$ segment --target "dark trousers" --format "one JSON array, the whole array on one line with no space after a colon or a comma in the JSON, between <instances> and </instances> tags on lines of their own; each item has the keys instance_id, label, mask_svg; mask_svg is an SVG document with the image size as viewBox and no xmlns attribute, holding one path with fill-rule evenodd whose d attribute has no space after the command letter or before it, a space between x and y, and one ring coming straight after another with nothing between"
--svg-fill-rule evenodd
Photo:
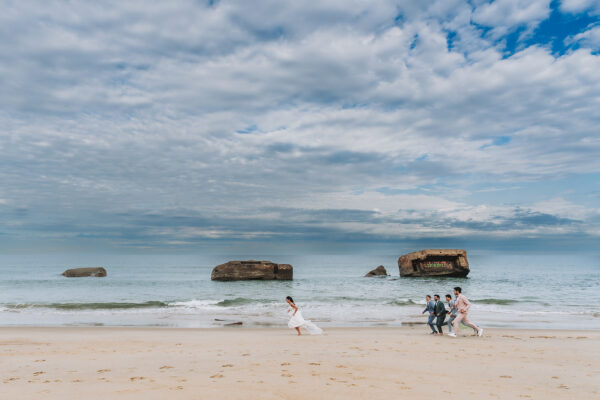
<instances>
[{"instance_id":1,"label":"dark trousers","mask_svg":"<svg viewBox=\"0 0 600 400\"><path fill-rule=\"evenodd\" d=\"M436 325L439 333L443 333L442 328L443 325L446 318L446 314L439 314L441 315L437 317L436 321Z\"/></svg>"}]
</instances>

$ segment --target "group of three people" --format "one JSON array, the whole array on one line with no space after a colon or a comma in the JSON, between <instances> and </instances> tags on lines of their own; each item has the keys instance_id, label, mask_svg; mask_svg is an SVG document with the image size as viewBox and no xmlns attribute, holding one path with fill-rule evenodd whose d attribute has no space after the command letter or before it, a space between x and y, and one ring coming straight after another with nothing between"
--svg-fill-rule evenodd
<instances>
[{"instance_id":1,"label":"group of three people","mask_svg":"<svg viewBox=\"0 0 600 400\"><path fill-rule=\"evenodd\" d=\"M432 331L431 334L443 335L442 327L447 324L449 331L449 336L455 337L460 323L473 329L476 336L482 336L484 330L468 320L468 314L471 304L467 298L462 293L461 287L455 287L454 290L455 299L453 300L450 294L446 294L446 300L450 309L447 310L439 295L434 295L434 300L432 300L430 295L426 295L426 307L422 314L428 313L428 324ZM450 315L449 321L445 321L448 314Z\"/></svg>"}]
</instances>

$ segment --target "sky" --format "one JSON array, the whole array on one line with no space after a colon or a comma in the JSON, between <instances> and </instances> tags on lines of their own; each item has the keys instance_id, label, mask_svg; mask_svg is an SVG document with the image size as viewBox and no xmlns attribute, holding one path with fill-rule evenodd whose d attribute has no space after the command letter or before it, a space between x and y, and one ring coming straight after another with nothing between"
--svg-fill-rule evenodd
<instances>
[{"instance_id":1,"label":"sky","mask_svg":"<svg viewBox=\"0 0 600 400\"><path fill-rule=\"evenodd\" d=\"M101 252L116 253L238 252L311 252L408 251L430 247L457 247L506 251L585 251L599 247L600 230L600 0L427 0L217 1L2 1L0 7L0 252L5 254Z\"/></svg>"}]
</instances>

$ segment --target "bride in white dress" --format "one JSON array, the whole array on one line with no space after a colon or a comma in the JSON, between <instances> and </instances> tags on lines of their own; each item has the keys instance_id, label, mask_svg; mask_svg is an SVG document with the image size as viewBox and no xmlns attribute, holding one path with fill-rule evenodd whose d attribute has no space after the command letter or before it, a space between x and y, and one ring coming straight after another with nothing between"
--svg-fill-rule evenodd
<instances>
[{"instance_id":1,"label":"bride in white dress","mask_svg":"<svg viewBox=\"0 0 600 400\"><path fill-rule=\"evenodd\" d=\"M298 334L301 335L301 327L307 330L309 334L314 335L320 334L324 331L309 320L304 319L301 312L294 302L291 296L287 296L285 301L289 304L290 308L288 311L290 318L288 325L289 328L295 328Z\"/></svg>"}]
</instances>

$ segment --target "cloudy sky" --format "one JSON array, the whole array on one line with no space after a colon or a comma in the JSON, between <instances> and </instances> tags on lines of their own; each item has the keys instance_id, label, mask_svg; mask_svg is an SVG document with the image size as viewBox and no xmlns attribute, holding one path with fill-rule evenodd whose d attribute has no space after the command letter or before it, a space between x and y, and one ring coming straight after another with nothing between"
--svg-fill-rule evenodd
<instances>
[{"instance_id":1,"label":"cloudy sky","mask_svg":"<svg viewBox=\"0 0 600 400\"><path fill-rule=\"evenodd\" d=\"M600 242L600 0L427 0L217 1L2 1L0 8L0 252L62 251L157 252L284 248L289 251L363 249L384 243L393 248L443 246L494 249L580 249Z\"/></svg>"}]
</instances>

